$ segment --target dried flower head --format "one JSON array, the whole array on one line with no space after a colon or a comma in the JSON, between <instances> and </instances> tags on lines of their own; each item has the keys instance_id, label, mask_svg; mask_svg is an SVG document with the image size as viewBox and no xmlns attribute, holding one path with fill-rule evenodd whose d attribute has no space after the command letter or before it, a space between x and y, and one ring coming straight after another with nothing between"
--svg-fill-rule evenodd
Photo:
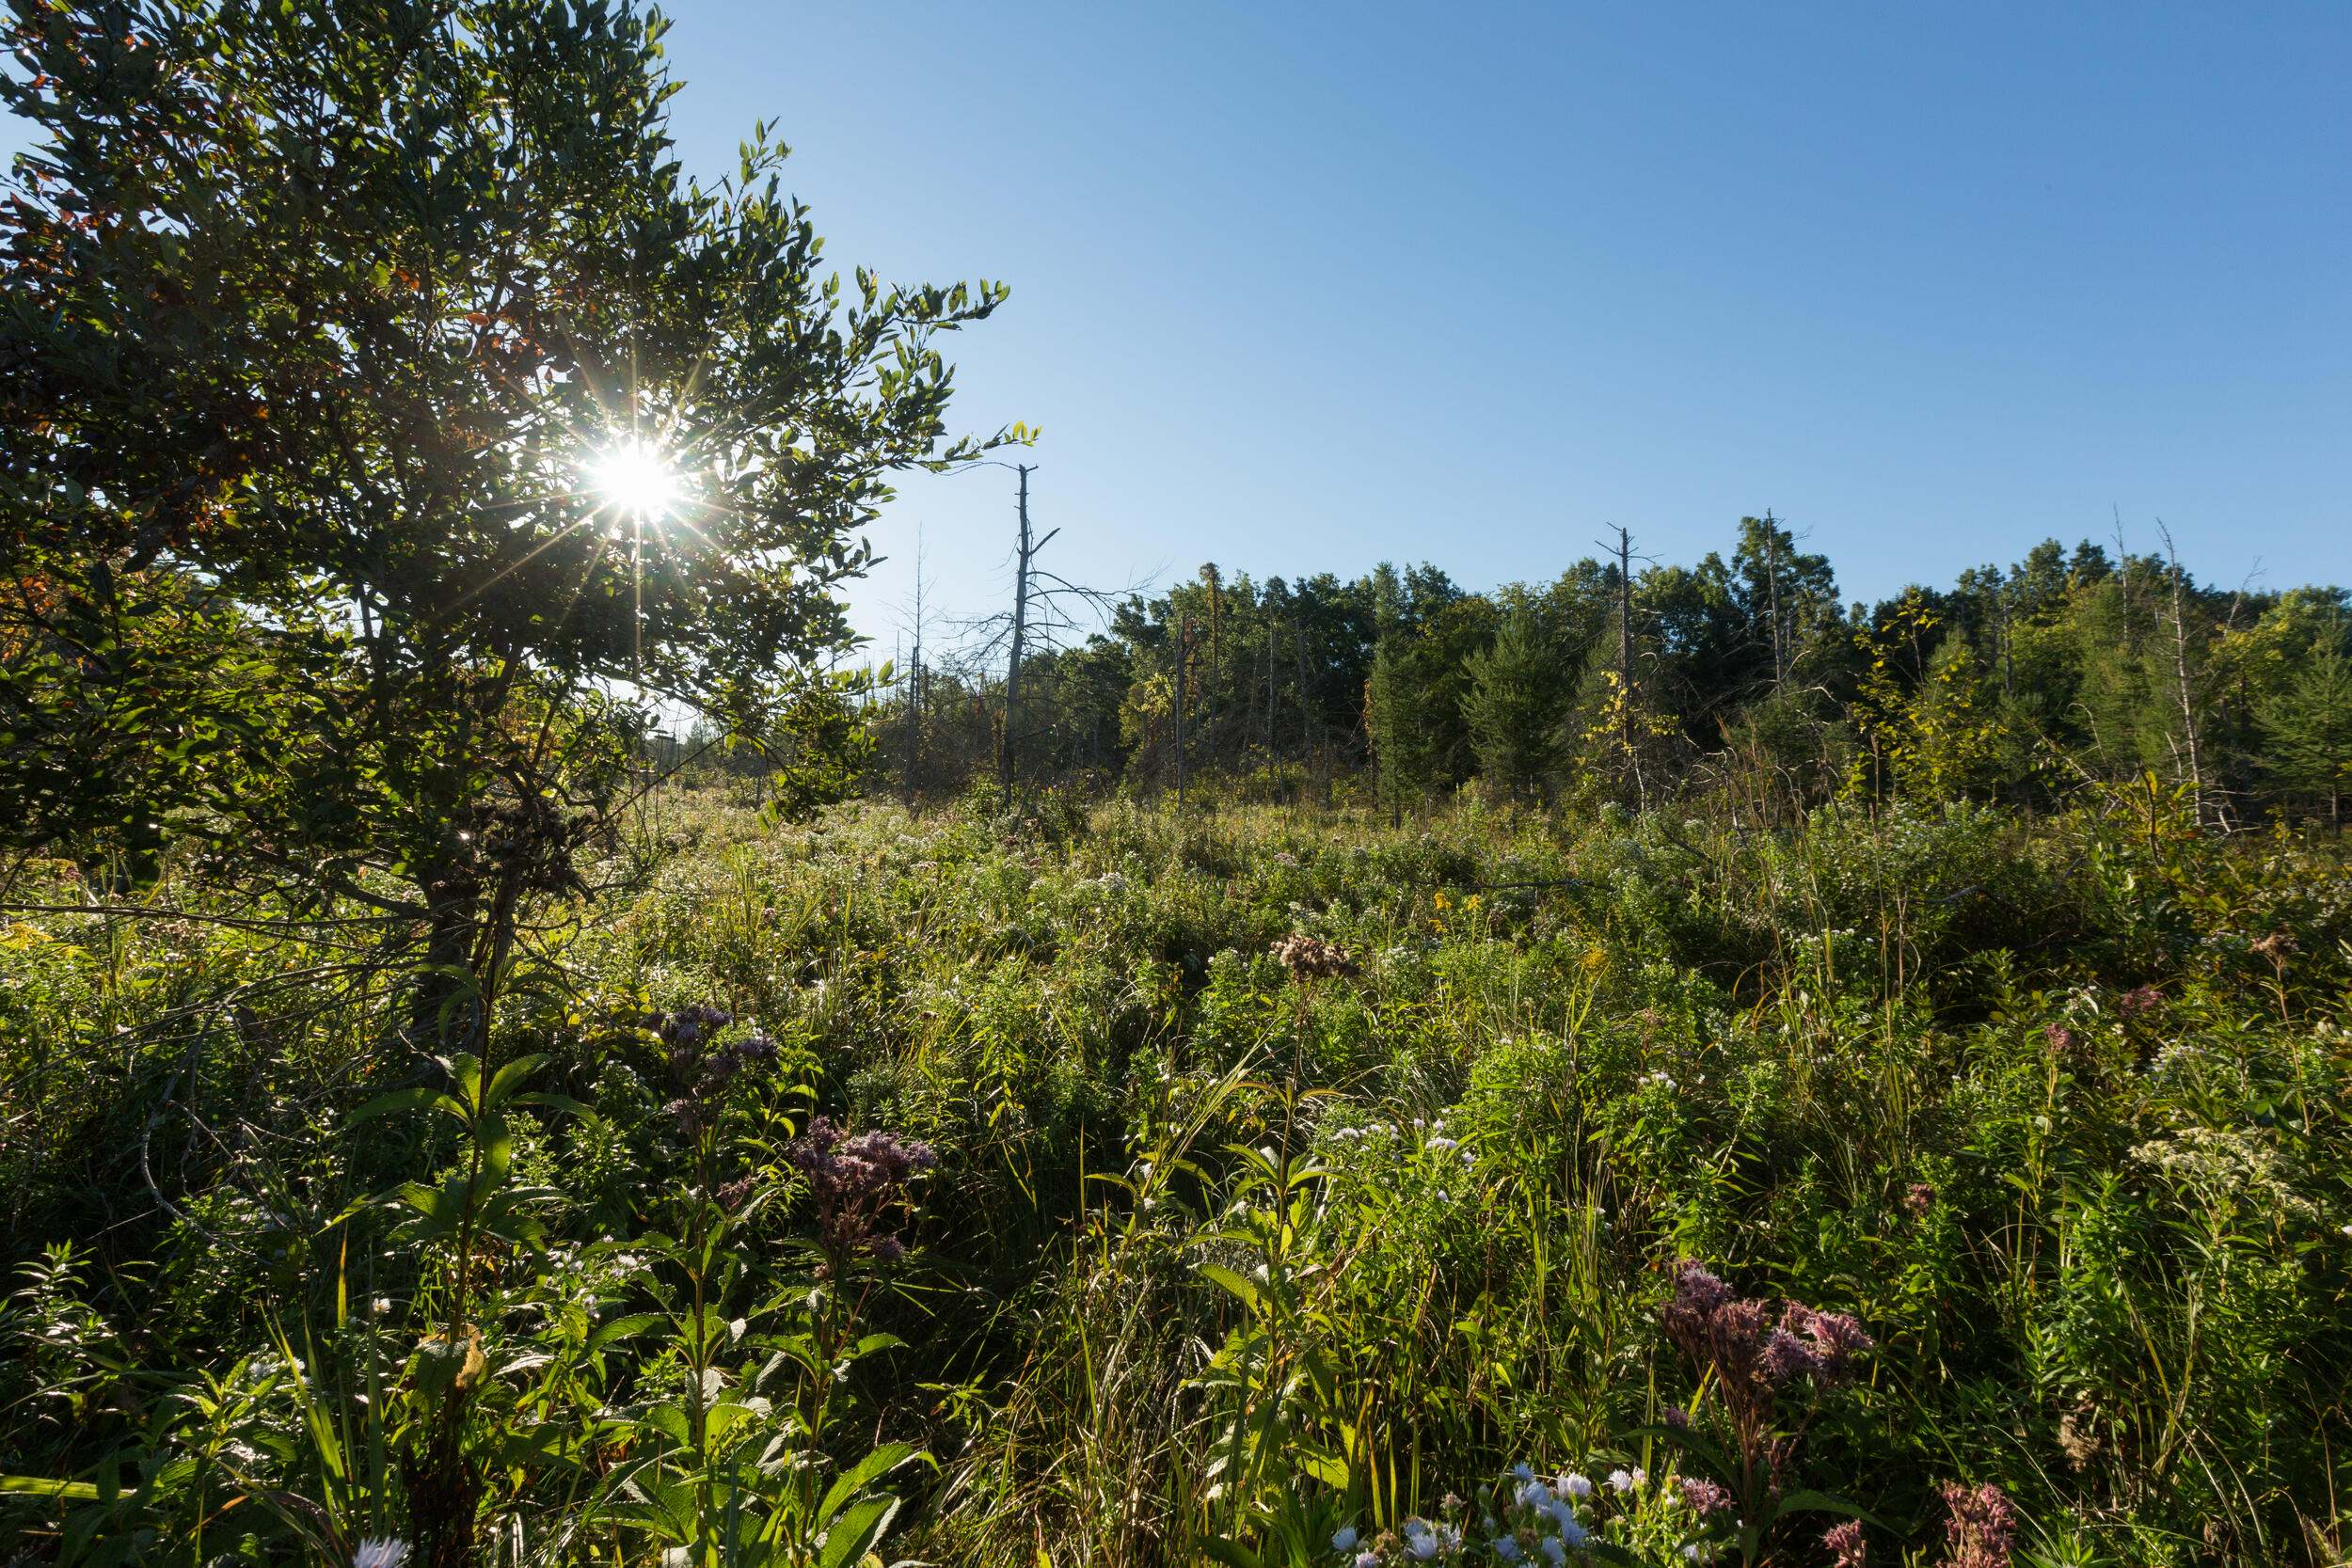
<instances>
[{"instance_id":1,"label":"dried flower head","mask_svg":"<svg viewBox=\"0 0 2352 1568\"><path fill-rule=\"evenodd\" d=\"M2276 964L2282 962L2285 957L2296 951L2297 943L2293 932L2279 928L2250 942L2250 951Z\"/></svg>"},{"instance_id":2,"label":"dried flower head","mask_svg":"<svg viewBox=\"0 0 2352 1568\"><path fill-rule=\"evenodd\" d=\"M1304 933L1293 932L1274 943L1270 950L1273 957L1296 978L1327 978L1353 976L1359 973L1358 963L1343 948L1319 938Z\"/></svg>"}]
</instances>

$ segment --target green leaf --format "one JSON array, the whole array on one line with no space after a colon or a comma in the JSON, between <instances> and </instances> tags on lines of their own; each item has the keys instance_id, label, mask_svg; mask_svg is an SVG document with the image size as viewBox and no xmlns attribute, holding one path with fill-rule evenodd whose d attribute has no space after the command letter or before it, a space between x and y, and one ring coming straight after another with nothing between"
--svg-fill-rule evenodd
<instances>
[{"instance_id":1,"label":"green leaf","mask_svg":"<svg viewBox=\"0 0 2352 1568\"><path fill-rule=\"evenodd\" d=\"M441 1091L428 1086L419 1086L390 1091L368 1101L351 1114L344 1124L346 1129L353 1129L388 1115L428 1108L439 1105L463 1118L464 1108Z\"/></svg>"},{"instance_id":2,"label":"green leaf","mask_svg":"<svg viewBox=\"0 0 2352 1568\"><path fill-rule=\"evenodd\" d=\"M819 1518L829 1518L848 1501L879 1479L894 1471L916 1456L917 1450L909 1444L894 1443L878 1448L838 1477L825 1494L818 1512Z\"/></svg>"},{"instance_id":3,"label":"green leaf","mask_svg":"<svg viewBox=\"0 0 2352 1568\"><path fill-rule=\"evenodd\" d=\"M98 1487L92 1482L27 1476L0 1475L0 1494L10 1494L45 1497L67 1501L97 1501L100 1496Z\"/></svg>"},{"instance_id":4,"label":"green leaf","mask_svg":"<svg viewBox=\"0 0 2352 1568\"><path fill-rule=\"evenodd\" d=\"M481 1110L491 1110L505 1102L516 1091L520 1084L547 1061L545 1054L532 1053L516 1058L501 1066L493 1076L482 1097Z\"/></svg>"},{"instance_id":5,"label":"green leaf","mask_svg":"<svg viewBox=\"0 0 2352 1568\"><path fill-rule=\"evenodd\" d=\"M1260 1308L1261 1293L1256 1286L1230 1268L1216 1264L1200 1264L1198 1271L1203 1276L1239 1298L1254 1312Z\"/></svg>"},{"instance_id":6,"label":"green leaf","mask_svg":"<svg viewBox=\"0 0 2352 1568\"><path fill-rule=\"evenodd\" d=\"M1889 1528L1859 1504L1838 1496L1810 1489L1792 1489L1780 1494L1773 1515L1775 1519L1792 1513L1806 1512L1829 1513L1857 1519L1882 1528Z\"/></svg>"},{"instance_id":7,"label":"green leaf","mask_svg":"<svg viewBox=\"0 0 2352 1568\"><path fill-rule=\"evenodd\" d=\"M853 1503L830 1526L818 1557L818 1568L845 1568L861 1559L890 1523L900 1506L898 1498L887 1497L871 1497Z\"/></svg>"},{"instance_id":8,"label":"green leaf","mask_svg":"<svg viewBox=\"0 0 2352 1568\"><path fill-rule=\"evenodd\" d=\"M659 1315L650 1313L636 1313L615 1319L598 1327L586 1342L586 1349L592 1354L602 1350L621 1339L633 1337L660 1324L662 1321Z\"/></svg>"}]
</instances>

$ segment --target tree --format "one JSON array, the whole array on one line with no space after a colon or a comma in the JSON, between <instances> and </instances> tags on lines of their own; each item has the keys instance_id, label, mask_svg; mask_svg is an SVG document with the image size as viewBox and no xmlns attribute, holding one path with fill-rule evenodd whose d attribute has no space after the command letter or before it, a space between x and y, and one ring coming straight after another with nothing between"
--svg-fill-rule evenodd
<instances>
[{"instance_id":1,"label":"tree","mask_svg":"<svg viewBox=\"0 0 2352 1568\"><path fill-rule=\"evenodd\" d=\"M1563 755L1565 705L1568 693L1562 657L1531 608L1521 605L1505 617L1491 646L1471 655L1466 664L1470 689L1462 705L1481 774L1489 784L1517 800L1538 799L1547 791Z\"/></svg>"},{"instance_id":2,"label":"tree","mask_svg":"<svg viewBox=\"0 0 2352 1568\"><path fill-rule=\"evenodd\" d=\"M418 1029L478 1030L527 901L582 891L579 865L634 786L633 750L655 703L679 704L772 749L790 804L842 788L857 729L829 657L854 641L834 590L868 560L858 536L900 468L961 463L992 442L946 442L949 374L932 338L995 309L1000 286L904 287L825 275L807 210L779 190L780 148L762 126L718 186L686 182L670 154L660 23L624 4L576 8L526 0L92 1L16 8L20 67L0 100L36 132L0 220L0 414L14 436L0 506L0 643L11 651L0 714L11 746L0 816L22 846L164 834L196 841L252 884L316 911L358 903L414 943Z\"/></svg>"},{"instance_id":3,"label":"tree","mask_svg":"<svg viewBox=\"0 0 2352 1568\"><path fill-rule=\"evenodd\" d=\"M2339 646L2319 648L2289 672L2281 688L2262 705L2257 721L2267 744L2269 769L2278 783L2291 792L2326 802L2329 824L2342 826L2344 796L2352 788L2352 661Z\"/></svg>"}]
</instances>

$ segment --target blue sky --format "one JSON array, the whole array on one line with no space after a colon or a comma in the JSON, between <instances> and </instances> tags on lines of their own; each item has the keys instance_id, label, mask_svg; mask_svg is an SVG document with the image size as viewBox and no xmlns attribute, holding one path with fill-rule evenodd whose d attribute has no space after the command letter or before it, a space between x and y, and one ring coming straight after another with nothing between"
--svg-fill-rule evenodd
<instances>
[{"instance_id":1,"label":"blue sky","mask_svg":"<svg viewBox=\"0 0 2352 1568\"><path fill-rule=\"evenodd\" d=\"M1262 577L1429 559L1474 587L1553 576L1619 522L1660 562L1726 546L1740 515L1771 507L1833 559L1850 598L2015 557L2044 535L2154 545L2159 517L2207 579L2352 583L2352 6L1673 6L788 5L771 0L675 0L673 123L690 169L723 174L755 118L773 119L834 260L906 280L993 277L1014 288L998 317L955 341L961 426L1039 425L1033 511L1063 575L1103 586L1190 576L1204 560ZM908 483L874 535L888 559L854 594L858 621L885 653L907 616L918 526L942 615L993 608L1009 591L1012 475L990 468Z\"/></svg>"},{"instance_id":2,"label":"blue sky","mask_svg":"<svg viewBox=\"0 0 2352 1568\"><path fill-rule=\"evenodd\" d=\"M2133 548L2153 547L2160 516L2201 577L2277 584L2352 578L2352 7L839 6L677 0L675 124L690 167L718 171L755 115L774 118L834 258L903 278L1003 277L1010 304L956 344L962 423L1041 425L1033 508L1065 573L1099 583L1189 575L1207 559L1263 577L1428 558L1473 587L1554 575L1617 521L1657 560L1693 560L1769 505L1831 555L1851 597L2012 558L2043 535L2110 537L2117 509ZM858 594L860 622L889 649L922 524L937 598L953 610L993 604L1007 584L1012 476L991 470L908 483L875 539L893 558Z\"/></svg>"}]
</instances>

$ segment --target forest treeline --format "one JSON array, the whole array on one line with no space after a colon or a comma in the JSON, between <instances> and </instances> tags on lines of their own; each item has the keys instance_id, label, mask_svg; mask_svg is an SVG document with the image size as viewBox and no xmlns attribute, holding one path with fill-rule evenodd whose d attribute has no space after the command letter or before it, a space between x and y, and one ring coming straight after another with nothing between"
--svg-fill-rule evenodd
<instances>
[{"instance_id":1,"label":"forest treeline","mask_svg":"<svg viewBox=\"0 0 2352 1568\"><path fill-rule=\"evenodd\" d=\"M1645 563L1634 553L1581 560L1554 579L1473 593L1433 565L1261 580L1211 564L1162 593L1125 595L1093 636L1026 657L1009 713L1001 657L985 673L954 660L901 666L874 708L880 782L925 794L973 784L1120 785L1152 795L1189 786L1263 800L1356 794L1400 812L1437 802L1465 785L1526 803L1579 799L1649 803L1701 785L1731 785L1770 816L1803 810L1838 791L2035 803L2083 780L2154 780L2186 793L2210 825L2239 829L2277 814L2340 824L2352 777L2352 623L2344 589L2227 587L2199 580L2174 555L2046 540L2009 567L1987 564L1870 605L1842 599L1831 562L1770 515L1741 518L1735 546L1689 565Z\"/></svg>"}]
</instances>

